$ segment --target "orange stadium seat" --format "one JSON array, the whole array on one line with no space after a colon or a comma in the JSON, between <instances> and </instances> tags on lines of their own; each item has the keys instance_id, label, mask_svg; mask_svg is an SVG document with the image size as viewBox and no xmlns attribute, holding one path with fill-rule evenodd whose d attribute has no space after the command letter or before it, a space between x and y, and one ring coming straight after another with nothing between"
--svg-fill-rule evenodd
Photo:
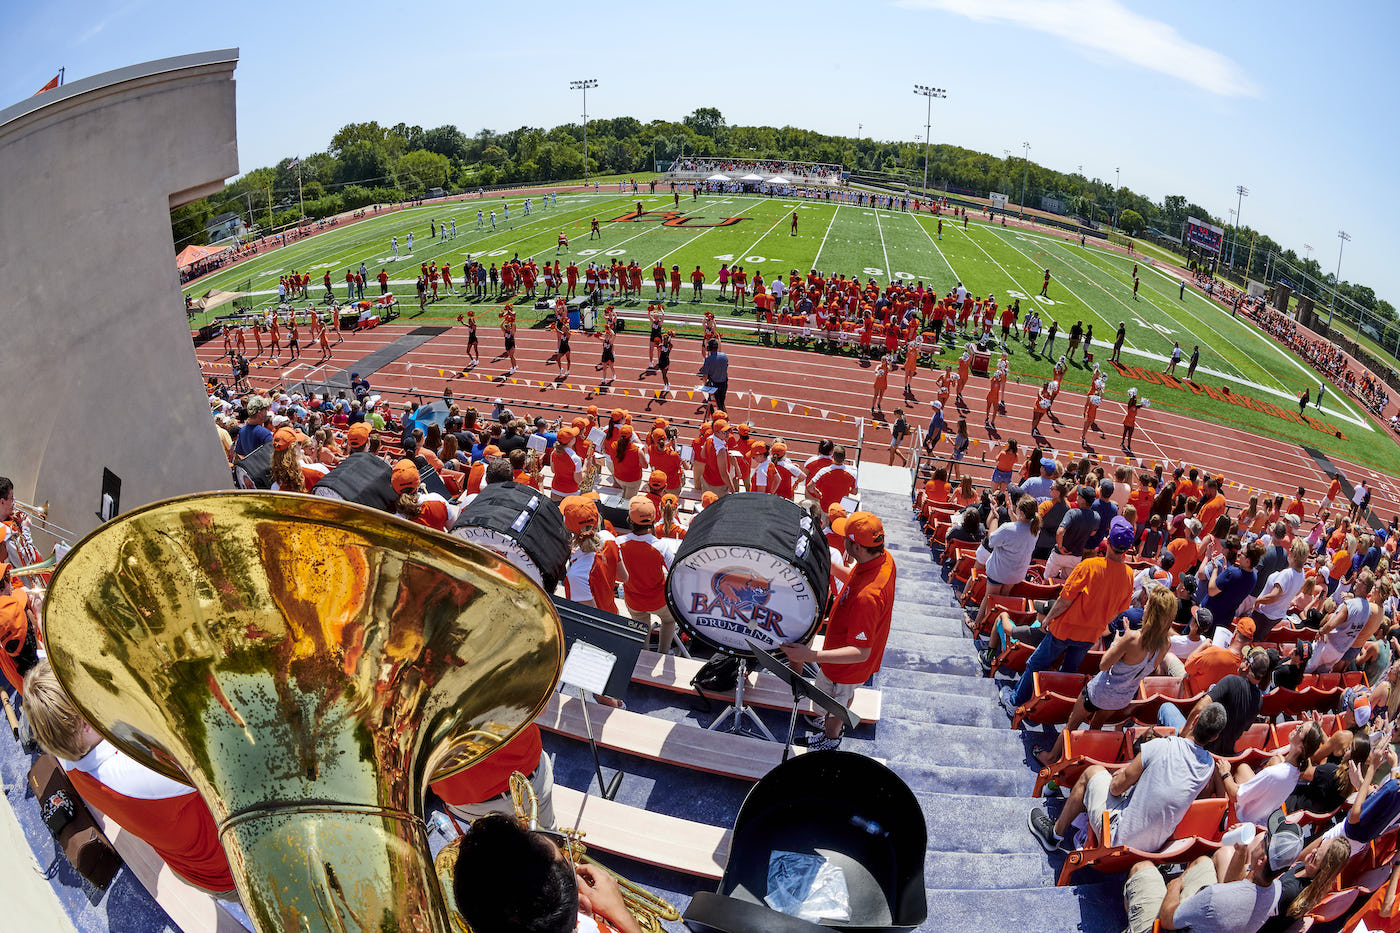
<instances>
[{"instance_id":1,"label":"orange stadium seat","mask_svg":"<svg viewBox=\"0 0 1400 933\"><path fill-rule=\"evenodd\" d=\"M1041 725L1066 723L1087 680L1087 675L1049 671L1036 671L1033 676L1033 697L1016 710L1012 718L1012 727L1018 729L1024 720Z\"/></svg>"},{"instance_id":2,"label":"orange stadium seat","mask_svg":"<svg viewBox=\"0 0 1400 933\"><path fill-rule=\"evenodd\" d=\"M1188 862L1202 855L1208 855L1219 849L1223 822L1227 809L1227 801L1222 798L1194 800L1163 848L1154 854L1124 845L1104 845L1099 842L1091 827L1085 847L1069 854L1056 882L1062 886L1070 884L1074 873L1082 868L1092 868L1103 874L1124 873L1140 860L1159 865ZM1111 833L1111 813L1106 811L1103 822L1106 836Z\"/></svg>"}]
</instances>

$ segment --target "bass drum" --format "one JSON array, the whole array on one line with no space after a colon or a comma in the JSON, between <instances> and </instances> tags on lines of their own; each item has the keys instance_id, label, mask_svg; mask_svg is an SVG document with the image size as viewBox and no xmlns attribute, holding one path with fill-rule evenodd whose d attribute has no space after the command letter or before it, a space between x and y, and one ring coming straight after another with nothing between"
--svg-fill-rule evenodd
<instances>
[{"instance_id":1,"label":"bass drum","mask_svg":"<svg viewBox=\"0 0 1400 933\"><path fill-rule=\"evenodd\" d=\"M545 494L527 485L514 482L488 484L460 513L449 533L486 548L510 561L551 594L566 571L570 550L570 538L559 507Z\"/></svg>"},{"instance_id":2,"label":"bass drum","mask_svg":"<svg viewBox=\"0 0 1400 933\"><path fill-rule=\"evenodd\" d=\"M393 513L398 497L392 489L392 468L376 455L365 452L351 454L319 480L310 493L322 497L347 501Z\"/></svg>"},{"instance_id":3,"label":"bass drum","mask_svg":"<svg viewBox=\"0 0 1400 933\"><path fill-rule=\"evenodd\" d=\"M667 583L667 602L675 618L694 638L722 652L752 658L751 642L771 652L783 643L810 643L823 620L830 584L830 552L823 534L807 511L786 498L764 493L735 493L720 499L693 518L671 567Z\"/></svg>"}]
</instances>

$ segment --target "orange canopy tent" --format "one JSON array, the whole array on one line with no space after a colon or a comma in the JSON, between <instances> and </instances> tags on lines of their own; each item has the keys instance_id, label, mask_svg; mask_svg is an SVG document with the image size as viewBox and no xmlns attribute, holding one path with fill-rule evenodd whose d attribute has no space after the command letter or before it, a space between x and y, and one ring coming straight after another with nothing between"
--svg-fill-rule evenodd
<instances>
[{"instance_id":1,"label":"orange canopy tent","mask_svg":"<svg viewBox=\"0 0 1400 933\"><path fill-rule=\"evenodd\" d=\"M177 268L183 269L199 261L228 251L234 248L235 244L229 243L221 246L207 246L191 244L183 249L176 257Z\"/></svg>"}]
</instances>

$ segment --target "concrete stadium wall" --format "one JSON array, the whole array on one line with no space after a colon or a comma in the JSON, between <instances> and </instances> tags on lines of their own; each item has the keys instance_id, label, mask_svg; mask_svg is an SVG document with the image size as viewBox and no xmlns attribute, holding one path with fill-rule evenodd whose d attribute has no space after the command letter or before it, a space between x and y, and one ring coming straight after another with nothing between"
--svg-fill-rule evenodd
<instances>
[{"instance_id":1,"label":"concrete stadium wall","mask_svg":"<svg viewBox=\"0 0 1400 933\"><path fill-rule=\"evenodd\" d=\"M36 504L51 501L50 518L79 535L97 526L104 466L121 478L121 511L165 497L232 486L229 468L214 432L184 313L172 245L169 210L219 189L237 171L234 71L237 49L195 54L137 65L73 82L0 111L0 417L0 473L15 480L17 498Z\"/></svg>"}]
</instances>

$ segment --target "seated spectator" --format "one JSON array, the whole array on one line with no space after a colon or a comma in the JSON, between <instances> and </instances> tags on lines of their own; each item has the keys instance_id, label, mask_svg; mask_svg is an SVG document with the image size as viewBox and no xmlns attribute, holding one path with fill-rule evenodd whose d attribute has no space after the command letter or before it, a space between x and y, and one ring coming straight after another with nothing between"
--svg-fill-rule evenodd
<instances>
[{"instance_id":1,"label":"seated spectator","mask_svg":"<svg viewBox=\"0 0 1400 933\"><path fill-rule=\"evenodd\" d=\"M1184 677L1186 673L1184 662L1201 647L1209 643L1202 635L1203 630L1213 627L1213 620L1209 610L1194 606L1190 611L1186 634L1173 634L1170 639L1168 653L1163 658L1159 671L1163 676Z\"/></svg>"},{"instance_id":2,"label":"seated spectator","mask_svg":"<svg viewBox=\"0 0 1400 933\"><path fill-rule=\"evenodd\" d=\"M1257 649L1248 659L1237 662L1238 673L1231 673L1212 686L1185 717L1173 704L1163 704L1158 713L1158 724L1175 727L1179 732L1190 727L1193 719L1215 704L1221 706L1227 711L1227 724L1211 738L1201 743L1214 754L1225 756L1234 755L1237 740L1256 719L1262 702L1262 693L1259 686L1269 675L1272 666L1268 654ZM1189 685L1188 689L1198 692L1198 688ZM1211 650L1208 646L1201 651Z\"/></svg>"},{"instance_id":3,"label":"seated spectator","mask_svg":"<svg viewBox=\"0 0 1400 933\"><path fill-rule=\"evenodd\" d=\"M1353 759L1347 763L1350 779L1357 789L1346 817L1310 843L1310 847L1324 845L1334 839L1345 839L1349 844L1353 856L1370 843L1400 824L1400 780L1393 776L1379 786L1374 786L1377 772L1383 764L1393 773L1397 760L1396 752L1388 742L1377 742L1373 748L1363 769Z\"/></svg>"},{"instance_id":4,"label":"seated spectator","mask_svg":"<svg viewBox=\"0 0 1400 933\"><path fill-rule=\"evenodd\" d=\"M1113 773L1098 765L1087 768L1076 782L1057 820L1052 821L1042 808L1033 808L1028 819L1031 831L1048 853L1058 849L1075 820L1083 813L1101 844L1130 846L1153 853L1167 841L1190 806L1216 773L1213 758L1204 746L1215 741L1226 724L1226 711L1220 704L1212 703L1175 736L1159 736L1144 742L1133 760ZM1106 810L1111 814L1111 837L1103 838L1102 820Z\"/></svg>"},{"instance_id":5,"label":"seated spectator","mask_svg":"<svg viewBox=\"0 0 1400 933\"><path fill-rule=\"evenodd\" d=\"M1301 772L1310 766L1312 757L1321 746L1324 736L1317 723L1309 722L1293 730L1288 746L1283 755L1271 757L1257 774L1248 763L1242 762L1231 769L1228 761L1217 758L1218 774L1224 793L1235 805L1238 820L1262 825L1274 811L1281 807L1297 787Z\"/></svg>"},{"instance_id":6,"label":"seated spectator","mask_svg":"<svg viewBox=\"0 0 1400 933\"><path fill-rule=\"evenodd\" d=\"M1186 661L1184 665L1189 687L1196 693L1203 691L1224 677L1236 671L1244 655L1245 647L1253 633L1253 621L1246 618L1237 621L1233 630L1225 625L1217 623L1211 631L1208 642Z\"/></svg>"},{"instance_id":7,"label":"seated spectator","mask_svg":"<svg viewBox=\"0 0 1400 933\"><path fill-rule=\"evenodd\" d=\"M1261 933L1285 933L1312 910L1321 900L1334 890L1335 883L1350 855L1350 848L1343 840L1337 839L1324 846L1307 851L1302 858L1280 877L1281 891L1275 914L1261 928Z\"/></svg>"},{"instance_id":8,"label":"seated spectator","mask_svg":"<svg viewBox=\"0 0 1400 933\"><path fill-rule=\"evenodd\" d=\"M1343 601L1320 628L1307 669L1308 673L1340 669L1348 654L1355 648L1359 651L1359 646L1378 628L1381 621L1379 607L1371 605L1368 598L1374 585L1374 577L1370 570L1362 569L1355 577L1352 594Z\"/></svg>"},{"instance_id":9,"label":"seated spectator","mask_svg":"<svg viewBox=\"0 0 1400 933\"><path fill-rule=\"evenodd\" d=\"M479 818L463 836L453 870L453 891L456 904L474 933L569 933L573 931L614 930L618 933L641 933L641 928L625 907L616 879L603 869L587 864L575 865L564 837L523 827L511 817L495 814Z\"/></svg>"},{"instance_id":10,"label":"seated spectator","mask_svg":"<svg viewBox=\"0 0 1400 933\"><path fill-rule=\"evenodd\" d=\"M196 789L153 772L126 755L96 732L71 702L46 659L38 662L24 679L23 708L40 748L56 757L83 799L128 832L148 843L175 873L187 882L222 899L237 900L235 885L215 820Z\"/></svg>"},{"instance_id":11,"label":"seated spectator","mask_svg":"<svg viewBox=\"0 0 1400 933\"><path fill-rule=\"evenodd\" d=\"M1365 733L1354 734L1347 730L1341 730L1325 740L1319 751L1314 753L1313 762L1322 761L1316 764L1307 780L1301 780L1284 804L1290 813L1302 810L1318 814L1330 814L1341 808L1357 788L1352 782L1352 770L1348 764L1355 763L1359 769L1365 767L1371 753L1371 738ZM1339 761L1327 760L1332 749L1331 739L1339 737L1344 732L1347 744L1341 753Z\"/></svg>"},{"instance_id":12,"label":"seated spectator","mask_svg":"<svg viewBox=\"0 0 1400 933\"><path fill-rule=\"evenodd\" d=\"M1155 864L1144 861L1134 865L1124 891L1130 933L1151 933L1159 922L1161 930L1190 930L1194 933L1256 933L1276 910L1282 893L1281 875L1293 865L1303 848L1301 830L1287 822L1280 811L1270 820L1268 832L1256 834L1249 844L1223 847L1214 857L1202 856L1194 861L1181 876L1167 884Z\"/></svg>"},{"instance_id":13,"label":"seated spectator","mask_svg":"<svg viewBox=\"0 0 1400 933\"><path fill-rule=\"evenodd\" d=\"M1268 578L1258 585L1259 590L1251 616L1255 624L1255 640L1268 641L1273 628L1284 619L1293 600L1302 589L1306 578L1303 572L1309 553L1306 541L1295 538L1288 552L1288 564L1284 568L1273 571Z\"/></svg>"}]
</instances>

